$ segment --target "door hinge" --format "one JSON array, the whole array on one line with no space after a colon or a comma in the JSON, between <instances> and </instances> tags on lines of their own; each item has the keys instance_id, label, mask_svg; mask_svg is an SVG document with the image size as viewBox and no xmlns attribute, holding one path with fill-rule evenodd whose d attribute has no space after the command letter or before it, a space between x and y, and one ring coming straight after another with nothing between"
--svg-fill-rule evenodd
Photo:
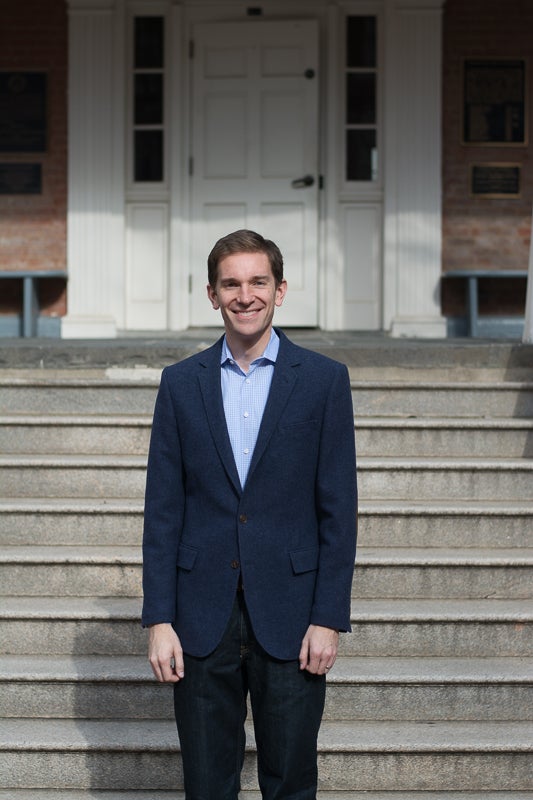
<instances>
[{"instance_id":1,"label":"door hinge","mask_svg":"<svg viewBox=\"0 0 533 800\"><path fill-rule=\"evenodd\" d=\"M324 176L320 174L318 182L318 186L319 190L322 190L324 187Z\"/></svg>"},{"instance_id":2,"label":"door hinge","mask_svg":"<svg viewBox=\"0 0 533 800\"><path fill-rule=\"evenodd\" d=\"M189 167L188 172L189 170L189 176L191 176L192 177L194 173L194 160L192 156L190 157L189 158Z\"/></svg>"},{"instance_id":3,"label":"door hinge","mask_svg":"<svg viewBox=\"0 0 533 800\"><path fill-rule=\"evenodd\" d=\"M192 294L193 278L192 274L189 274L188 279L188 290L189 294Z\"/></svg>"},{"instance_id":4,"label":"door hinge","mask_svg":"<svg viewBox=\"0 0 533 800\"><path fill-rule=\"evenodd\" d=\"M189 59L194 59L195 55L195 44L193 40L189 40Z\"/></svg>"}]
</instances>

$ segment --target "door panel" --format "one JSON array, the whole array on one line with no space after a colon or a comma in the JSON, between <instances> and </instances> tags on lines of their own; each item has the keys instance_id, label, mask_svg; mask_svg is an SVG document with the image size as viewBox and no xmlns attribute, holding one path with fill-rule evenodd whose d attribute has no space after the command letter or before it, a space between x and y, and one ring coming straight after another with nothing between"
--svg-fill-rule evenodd
<instances>
[{"instance_id":1,"label":"door panel","mask_svg":"<svg viewBox=\"0 0 533 800\"><path fill-rule=\"evenodd\" d=\"M217 239L233 230L248 227L277 242L283 254L289 290L283 307L276 312L276 319L281 325L312 326L317 325L317 305L318 139L317 135L318 95L317 69L318 51L317 24L313 21L258 22L202 24L195 28L195 54L193 70L193 115L191 132L193 165L191 217L192 240L191 251L192 292L191 317L193 325L221 324L210 307L205 292L207 254ZM294 186L293 181L309 175L313 181Z\"/></svg>"}]
</instances>

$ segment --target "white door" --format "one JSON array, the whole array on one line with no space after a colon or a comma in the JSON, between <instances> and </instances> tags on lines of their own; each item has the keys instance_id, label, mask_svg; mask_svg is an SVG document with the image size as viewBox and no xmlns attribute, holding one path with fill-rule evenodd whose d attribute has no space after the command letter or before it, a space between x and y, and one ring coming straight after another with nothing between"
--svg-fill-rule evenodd
<instances>
[{"instance_id":1,"label":"white door","mask_svg":"<svg viewBox=\"0 0 533 800\"><path fill-rule=\"evenodd\" d=\"M318 122L318 29L315 21L254 22L201 24L195 28L193 74L191 252L191 323L199 326L221 324L206 297L206 262L208 253L217 239L234 230L248 227L277 242L283 254L288 291L283 307L276 310L276 322L286 326L315 326L317 322Z\"/></svg>"}]
</instances>

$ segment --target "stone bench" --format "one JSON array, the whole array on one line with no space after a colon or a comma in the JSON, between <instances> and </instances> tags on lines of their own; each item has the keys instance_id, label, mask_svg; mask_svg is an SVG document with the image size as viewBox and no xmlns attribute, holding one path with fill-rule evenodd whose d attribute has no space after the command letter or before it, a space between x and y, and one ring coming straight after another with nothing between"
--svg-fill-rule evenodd
<instances>
[{"instance_id":1,"label":"stone bench","mask_svg":"<svg viewBox=\"0 0 533 800\"><path fill-rule=\"evenodd\" d=\"M480 279L488 278L493 279L516 279L514 278L526 279L528 275L527 270L490 270L469 269L465 270L456 270L445 272L443 278L451 278L456 279L461 278L467 280L467 316L468 336L473 337L478 335L479 312L478 291L478 283Z\"/></svg>"},{"instance_id":2,"label":"stone bench","mask_svg":"<svg viewBox=\"0 0 533 800\"><path fill-rule=\"evenodd\" d=\"M37 331L37 320L39 315L38 286L38 282L41 280L62 278L61 279L67 280L67 272L59 270L22 270L18 271L0 270L0 279L4 279L15 280L20 279L23 283L22 328L21 336L26 337L32 337L36 335Z\"/></svg>"}]
</instances>

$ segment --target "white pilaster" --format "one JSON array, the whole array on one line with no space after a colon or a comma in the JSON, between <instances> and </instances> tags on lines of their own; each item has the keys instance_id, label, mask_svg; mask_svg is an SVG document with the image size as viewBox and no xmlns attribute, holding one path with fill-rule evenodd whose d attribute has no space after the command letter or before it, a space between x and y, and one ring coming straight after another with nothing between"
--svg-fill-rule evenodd
<instances>
[{"instance_id":1,"label":"white pilaster","mask_svg":"<svg viewBox=\"0 0 533 800\"><path fill-rule=\"evenodd\" d=\"M387 29L386 124L386 170L384 258L384 325L393 335L439 337L445 336L445 322L440 313L441 231L441 67L442 0L398 0L388 7Z\"/></svg>"},{"instance_id":2,"label":"white pilaster","mask_svg":"<svg viewBox=\"0 0 533 800\"><path fill-rule=\"evenodd\" d=\"M523 342L533 344L533 236L532 234L530 244L529 265L527 286L526 303L525 322L523 334ZM533 232L533 212L532 214L531 232Z\"/></svg>"},{"instance_id":3,"label":"white pilaster","mask_svg":"<svg viewBox=\"0 0 533 800\"><path fill-rule=\"evenodd\" d=\"M69 0L69 127L68 202L68 313L62 323L62 336L66 338L99 338L114 337L123 311L123 266L120 244L123 221L123 202L116 182L121 169L115 158L117 110L114 106L114 48L115 0Z\"/></svg>"}]
</instances>

